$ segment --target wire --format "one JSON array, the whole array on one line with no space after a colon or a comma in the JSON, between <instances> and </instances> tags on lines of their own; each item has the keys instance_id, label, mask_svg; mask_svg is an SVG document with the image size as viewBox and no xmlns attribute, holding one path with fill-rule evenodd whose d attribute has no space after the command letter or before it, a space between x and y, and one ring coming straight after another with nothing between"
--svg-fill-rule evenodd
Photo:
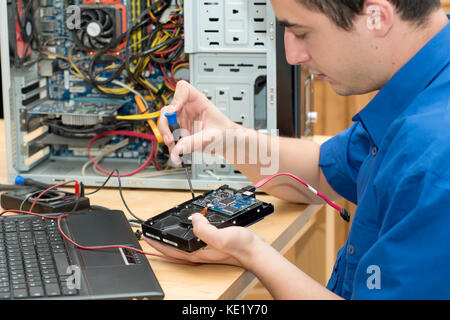
<instances>
[{"instance_id":1,"label":"wire","mask_svg":"<svg viewBox=\"0 0 450 320\"><path fill-rule=\"evenodd\" d=\"M67 218L70 214L62 214L55 216L51 216L35 213L31 211L11 210L6 210L2 212L1 211L0 216L2 216L6 213L26 214L46 219L53 220L57 220L57 224L58 230L64 239L76 247L82 250L97 250L119 248L124 249L136 252L145 255L153 256L158 257L176 262L199 266L200 264L196 263L186 260L180 259L158 254L147 252L130 246L118 245L92 246L84 246L77 243L67 236L62 229L61 224L62 219Z\"/></svg>"},{"instance_id":2,"label":"wire","mask_svg":"<svg viewBox=\"0 0 450 320\"><path fill-rule=\"evenodd\" d=\"M40 198L45 194L50 191L57 188L71 183L75 183L76 188L78 184L79 187L79 182L76 180L70 180L50 187L41 192L34 200L32 204L29 209L30 212L33 212L32 211L39 199ZM77 193L76 193L77 195L79 194Z\"/></svg>"},{"instance_id":3,"label":"wire","mask_svg":"<svg viewBox=\"0 0 450 320\"><path fill-rule=\"evenodd\" d=\"M114 131L109 131L101 133L96 136L90 140L86 148L88 156L96 168L105 174L108 175L111 173L105 170L99 165L91 154L90 149L91 145L98 139L105 136L110 135L120 135L132 137L135 137L152 141L152 147L151 152L146 162L137 169L131 172L122 175L122 177L128 177L140 172L151 163L156 153L156 148L155 144L156 138L152 135L142 133L138 132L129 131L113 130Z\"/></svg>"},{"instance_id":4,"label":"wire","mask_svg":"<svg viewBox=\"0 0 450 320\"><path fill-rule=\"evenodd\" d=\"M96 193L102 189L103 189L114 173L115 172L117 173L118 185L119 189L119 193L122 201L129 214L133 216L135 219L141 223L145 221L144 220L136 216L131 210L128 206L127 203L124 198L123 193L120 176L119 170L118 169L114 169L108 176L107 178L100 187L93 191L85 194L86 195L91 195Z\"/></svg>"},{"instance_id":5,"label":"wire","mask_svg":"<svg viewBox=\"0 0 450 320\"><path fill-rule=\"evenodd\" d=\"M137 220L142 223L144 222L144 220L136 216L131 210L128 206L125 200L123 195L121 181L120 174L118 169L116 169L112 171L114 172L114 171L118 172L116 176L118 180L119 192L121 199L128 212Z\"/></svg>"},{"instance_id":6,"label":"wire","mask_svg":"<svg viewBox=\"0 0 450 320\"><path fill-rule=\"evenodd\" d=\"M48 192L59 187L64 186L71 183L75 183L75 186L79 186L81 184L75 180L71 180L65 182L54 185L48 188L43 191L36 197L28 211L16 210L6 210L0 213L0 217L9 212L21 214L26 214L52 220L57 220L58 225L58 229L62 236L70 243L80 249L85 250L97 250L114 248L118 248L127 249L145 255L155 256L174 261L179 262L185 263L193 265L200 265L186 260L174 258L163 255L156 254L143 251L132 247L120 245L114 245L100 246L88 247L78 244L68 237L63 231L61 227L61 220L69 216L68 214L61 214L57 216L50 216L36 213L32 212L32 211L36 204L39 199ZM120 178L120 174L116 168L119 185L119 190L122 200L129 211L131 213L123 197L121 186ZM88 194L92 194L100 190L108 181L111 177L111 174L101 187L95 191ZM142 220L133 215L138 221L142 221ZM78 198L79 197L80 193L77 193Z\"/></svg>"},{"instance_id":7,"label":"wire","mask_svg":"<svg viewBox=\"0 0 450 320\"><path fill-rule=\"evenodd\" d=\"M129 140L125 139L115 144L110 144L101 149L98 155L94 158L97 163L107 156L115 152L120 149L125 147L129 144ZM81 175L84 176L86 175L86 168L93 163L89 160L83 164L81 171Z\"/></svg>"},{"instance_id":8,"label":"wire","mask_svg":"<svg viewBox=\"0 0 450 320\"><path fill-rule=\"evenodd\" d=\"M304 181L296 176L290 173L280 173L273 175L261 180L254 185L255 190L260 188L273 179L280 176L287 176L292 178L303 184L305 186L313 193L320 197L321 198L329 205L338 211L343 219L348 222L350 221L350 215L346 209L339 206L335 204L331 201L325 196L314 188L312 187Z\"/></svg>"}]
</instances>

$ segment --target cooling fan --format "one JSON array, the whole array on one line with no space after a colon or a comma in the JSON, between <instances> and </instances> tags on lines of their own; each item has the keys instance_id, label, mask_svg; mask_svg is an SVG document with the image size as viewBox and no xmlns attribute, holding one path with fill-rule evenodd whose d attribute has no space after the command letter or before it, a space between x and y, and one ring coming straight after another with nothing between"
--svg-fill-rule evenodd
<instances>
[{"instance_id":1,"label":"cooling fan","mask_svg":"<svg viewBox=\"0 0 450 320\"><path fill-rule=\"evenodd\" d=\"M37 2L30 0L18 0L14 1L8 2L8 10L11 10L12 14L8 16L9 22L9 33L11 56L15 66L21 66L28 61L32 55L32 49L39 47L38 40L36 36L34 19L34 13L37 11L35 6Z\"/></svg>"},{"instance_id":2,"label":"cooling fan","mask_svg":"<svg viewBox=\"0 0 450 320\"><path fill-rule=\"evenodd\" d=\"M84 5L80 6L80 27L73 31L73 39L79 48L86 50L98 50L106 48L112 50L116 50L122 48L123 44L115 43L122 33L125 32L126 27L125 8L121 5L116 4L114 5Z\"/></svg>"}]
</instances>

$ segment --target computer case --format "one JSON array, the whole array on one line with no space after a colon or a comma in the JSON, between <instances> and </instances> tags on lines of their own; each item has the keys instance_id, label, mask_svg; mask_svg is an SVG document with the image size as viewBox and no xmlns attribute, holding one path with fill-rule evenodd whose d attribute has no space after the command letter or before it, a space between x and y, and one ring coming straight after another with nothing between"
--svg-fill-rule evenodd
<instances>
[{"instance_id":1,"label":"computer case","mask_svg":"<svg viewBox=\"0 0 450 320\"><path fill-rule=\"evenodd\" d=\"M204 1L190 0L181 1L119 0L9 0L0 2L0 32L3 103L5 126L8 178L11 183L18 174L49 184L53 184L74 179L81 181L87 186L100 186L107 176L89 163L87 144L94 136L106 131L122 130L121 124L128 131L151 132L149 123L132 121L120 123L117 116L137 115L140 110L134 94L146 84L155 90L154 98L159 100L158 104L147 97L145 90L140 92L148 106L147 111L156 111L171 99L174 83L168 83L167 78L186 79L201 91L232 120L259 131L283 136L298 137L311 134L311 123L307 117L312 110L313 78L299 66L291 66L286 63L283 39L283 28L279 26L269 1L225 0ZM100 156L99 164L108 172L117 169L120 173L123 187L137 188L188 189L184 171L171 168L164 145L131 137L108 135L91 145L92 157ZM249 181L231 165L218 161L218 164L193 164L190 171L193 188L199 190L215 189L219 183L238 188L248 185ZM151 56L151 62L143 61L150 56L144 52L164 38L164 32L156 35L153 31L173 30L181 26L181 31L166 37L182 39L182 43L172 42L164 57L168 59L176 54L177 61L163 62L162 56ZM116 70L118 75L106 90L98 91L94 82L84 79L79 75L86 74L98 81L108 79ZM126 175L145 163L153 149L154 158L145 169L136 174ZM145 13L146 9L154 22L134 30L142 20L149 19ZM90 63L95 57L96 72L89 71ZM141 62L146 68L140 75L136 74ZM107 186L117 186L117 179L111 179ZM156 94L167 95L165 100ZM126 84L130 90L118 83ZM101 50L100 58L95 56Z\"/></svg>"}]
</instances>

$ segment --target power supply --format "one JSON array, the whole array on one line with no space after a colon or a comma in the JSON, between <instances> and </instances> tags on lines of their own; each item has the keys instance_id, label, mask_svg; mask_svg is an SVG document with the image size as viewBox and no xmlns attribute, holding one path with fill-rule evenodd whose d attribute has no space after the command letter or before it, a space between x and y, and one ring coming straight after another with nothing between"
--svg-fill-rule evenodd
<instances>
[{"instance_id":1,"label":"power supply","mask_svg":"<svg viewBox=\"0 0 450 320\"><path fill-rule=\"evenodd\" d=\"M171 102L177 82L181 79L187 80L198 89L232 120L245 126L269 134L278 129L280 135L298 137L306 133L304 111L311 107L310 84L299 66L288 66L284 54L283 29L278 25L269 1L225 0L9 0L0 2L0 25L2 88L7 148L7 178L12 182L18 174L50 185L76 178L87 186L100 186L109 171L120 170L123 187L182 189L188 188L184 171L171 166L167 148L163 143L157 127L160 109ZM238 189L249 184L247 179L231 165L221 161L202 163L194 153L189 172L194 189L211 190L225 184Z\"/></svg>"}]
</instances>

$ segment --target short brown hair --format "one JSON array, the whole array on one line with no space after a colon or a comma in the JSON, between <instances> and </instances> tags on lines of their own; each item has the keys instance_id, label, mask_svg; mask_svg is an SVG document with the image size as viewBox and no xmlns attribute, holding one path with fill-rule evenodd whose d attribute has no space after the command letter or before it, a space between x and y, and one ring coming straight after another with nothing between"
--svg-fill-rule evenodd
<instances>
[{"instance_id":1,"label":"short brown hair","mask_svg":"<svg viewBox=\"0 0 450 320\"><path fill-rule=\"evenodd\" d=\"M350 30L353 26L353 22L356 16L363 13L365 0L295 0L311 10L322 12L326 15L339 27L346 30ZM440 0L389 0L396 8L402 19L416 23L418 25L424 24L432 11L441 8Z\"/></svg>"}]
</instances>

